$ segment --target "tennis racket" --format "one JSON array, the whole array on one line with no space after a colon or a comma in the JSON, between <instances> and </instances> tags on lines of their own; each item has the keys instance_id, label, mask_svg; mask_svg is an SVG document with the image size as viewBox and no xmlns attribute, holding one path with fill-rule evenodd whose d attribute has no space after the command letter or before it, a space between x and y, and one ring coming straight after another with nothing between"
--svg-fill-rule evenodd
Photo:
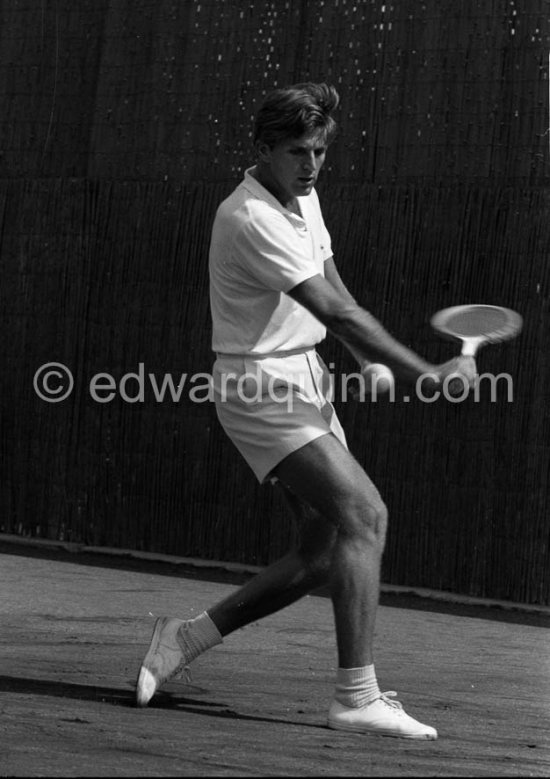
<instances>
[{"instance_id":1,"label":"tennis racket","mask_svg":"<svg viewBox=\"0 0 550 779\"><path fill-rule=\"evenodd\" d=\"M523 323L522 317L516 312L510 309L498 306L479 304L466 304L443 309L434 314L430 321L433 328L447 337L462 341L462 348L461 352L462 356L474 357L480 347L490 343L497 343L514 338L520 333Z\"/></svg>"}]
</instances>

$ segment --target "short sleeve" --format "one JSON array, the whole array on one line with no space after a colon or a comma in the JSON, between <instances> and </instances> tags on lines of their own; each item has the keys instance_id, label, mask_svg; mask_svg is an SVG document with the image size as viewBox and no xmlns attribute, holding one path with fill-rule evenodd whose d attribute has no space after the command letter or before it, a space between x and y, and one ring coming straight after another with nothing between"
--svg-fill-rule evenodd
<instances>
[{"instance_id":1,"label":"short sleeve","mask_svg":"<svg viewBox=\"0 0 550 779\"><path fill-rule=\"evenodd\" d=\"M308 231L292 225L286 217L277 212L266 214L256 214L242 225L234 239L234 258L257 282L269 289L282 292L287 292L297 285L320 272L311 253L311 238Z\"/></svg>"}]
</instances>

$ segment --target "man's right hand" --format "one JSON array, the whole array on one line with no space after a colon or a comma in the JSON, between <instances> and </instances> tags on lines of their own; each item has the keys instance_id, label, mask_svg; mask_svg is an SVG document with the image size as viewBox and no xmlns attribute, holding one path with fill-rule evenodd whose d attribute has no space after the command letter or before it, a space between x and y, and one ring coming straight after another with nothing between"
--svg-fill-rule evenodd
<instances>
[{"instance_id":1,"label":"man's right hand","mask_svg":"<svg viewBox=\"0 0 550 779\"><path fill-rule=\"evenodd\" d=\"M434 372L437 377L434 388L439 390L445 381L448 393L452 396L460 396L464 394L465 388L472 389L474 386L478 376L476 363L473 357L458 356L436 367ZM456 378L449 378L456 375Z\"/></svg>"}]
</instances>

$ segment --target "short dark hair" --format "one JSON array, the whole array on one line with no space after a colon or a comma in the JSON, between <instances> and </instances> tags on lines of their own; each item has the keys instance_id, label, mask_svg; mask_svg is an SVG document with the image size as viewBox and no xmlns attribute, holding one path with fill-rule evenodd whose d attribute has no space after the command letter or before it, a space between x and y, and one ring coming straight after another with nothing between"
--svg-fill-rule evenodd
<instances>
[{"instance_id":1,"label":"short dark hair","mask_svg":"<svg viewBox=\"0 0 550 779\"><path fill-rule=\"evenodd\" d=\"M305 82L277 89L268 94L260 108L255 119L253 140L264 142L271 148L284 139L300 137L304 134L318 130L322 133L327 144L333 140L337 129L337 125L331 114L339 104L339 95L335 88L324 83Z\"/></svg>"}]
</instances>

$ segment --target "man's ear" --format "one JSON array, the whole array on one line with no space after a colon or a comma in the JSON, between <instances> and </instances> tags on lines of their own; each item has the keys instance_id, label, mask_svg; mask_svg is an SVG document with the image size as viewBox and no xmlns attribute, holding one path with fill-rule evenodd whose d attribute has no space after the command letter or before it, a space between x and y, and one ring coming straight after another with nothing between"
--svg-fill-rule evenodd
<instances>
[{"instance_id":1,"label":"man's ear","mask_svg":"<svg viewBox=\"0 0 550 779\"><path fill-rule=\"evenodd\" d=\"M268 144L262 141L257 141L255 147L256 145L256 152L258 159L262 162L270 162L271 158L271 149Z\"/></svg>"}]
</instances>

